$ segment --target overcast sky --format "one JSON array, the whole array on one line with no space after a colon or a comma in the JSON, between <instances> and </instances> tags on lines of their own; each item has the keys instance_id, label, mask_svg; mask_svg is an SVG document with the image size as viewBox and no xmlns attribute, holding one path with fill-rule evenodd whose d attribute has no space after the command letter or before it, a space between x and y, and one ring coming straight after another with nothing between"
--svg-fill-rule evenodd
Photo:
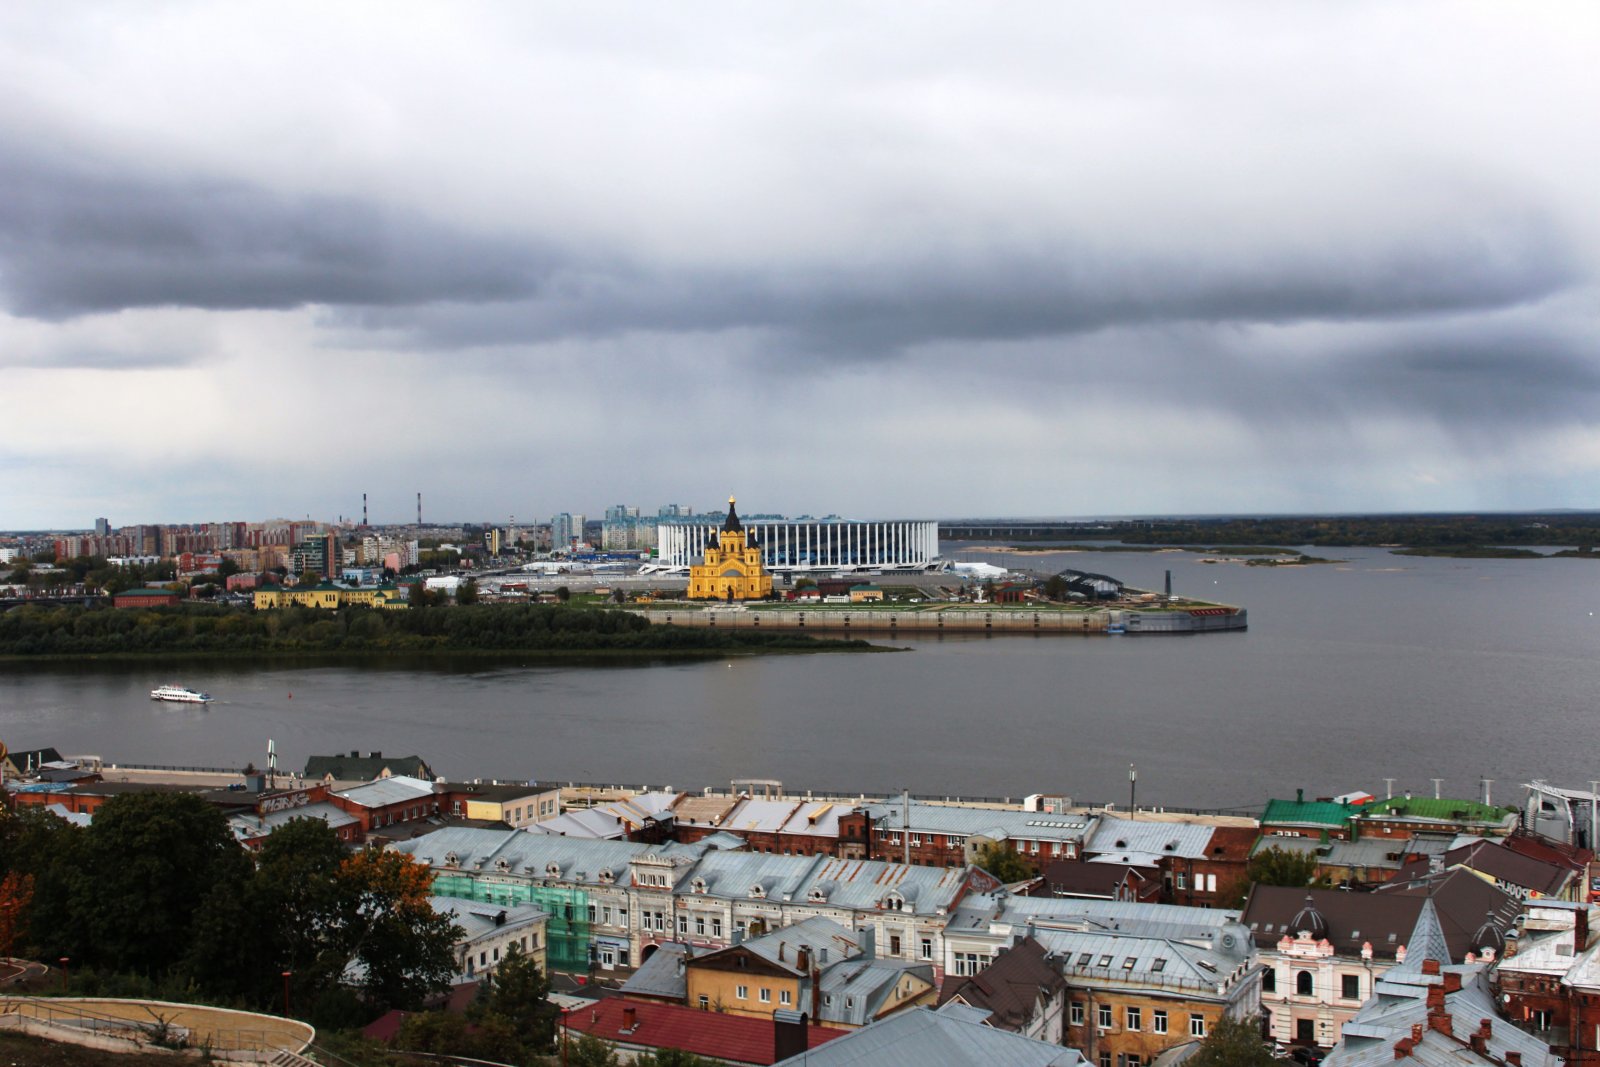
<instances>
[{"instance_id":1,"label":"overcast sky","mask_svg":"<svg viewBox=\"0 0 1600 1067\"><path fill-rule=\"evenodd\" d=\"M408 521L420 489L429 520L536 520L617 503L714 505L736 491L745 511L884 517L1600 507L1600 6L1593 3L902 4L5 4L0 17L0 529L358 514L364 490L375 522Z\"/></svg>"}]
</instances>

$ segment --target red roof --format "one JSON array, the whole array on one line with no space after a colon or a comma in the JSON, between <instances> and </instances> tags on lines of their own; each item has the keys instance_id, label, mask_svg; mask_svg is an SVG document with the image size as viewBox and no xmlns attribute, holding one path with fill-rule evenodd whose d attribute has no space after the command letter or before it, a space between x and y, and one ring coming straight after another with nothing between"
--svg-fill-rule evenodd
<instances>
[{"instance_id":1,"label":"red roof","mask_svg":"<svg viewBox=\"0 0 1600 1067\"><path fill-rule=\"evenodd\" d=\"M566 1014L567 1024L573 1033L586 1033L610 1042L660 1048L674 1048L702 1056L759 1065L775 1064L775 1025L769 1020L699 1010L682 1006L661 1004L610 997ZM835 1038L844 1036L846 1031L812 1026L807 1029L808 1047L813 1048ZM633 1008L637 1025L631 1033L623 1032L623 1009Z\"/></svg>"}]
</instances>

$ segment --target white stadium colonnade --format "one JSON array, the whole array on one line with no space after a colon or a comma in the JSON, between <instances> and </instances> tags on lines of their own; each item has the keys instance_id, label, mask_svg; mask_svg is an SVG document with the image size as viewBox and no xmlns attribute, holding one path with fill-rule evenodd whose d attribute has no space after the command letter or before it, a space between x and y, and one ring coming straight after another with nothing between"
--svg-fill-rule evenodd
<instances>
[{"instance_id":1,"label":"white stadium colonnade","mask_svg":"<svg viewBox=\"0 0 1600 1067\"><path fill-rule=\"evenodd\" d=\"M933 569L940 564L937 522L924 520L851 522L832 521L743 520L743 526L753 543L762 549L764 565L771 570L787 572L826 571L849 569L920 571ZM658 527L658 567L674 569L700 563L707 544L715 544L717 524L662 523Z\"/></svg>"}]
</instances>

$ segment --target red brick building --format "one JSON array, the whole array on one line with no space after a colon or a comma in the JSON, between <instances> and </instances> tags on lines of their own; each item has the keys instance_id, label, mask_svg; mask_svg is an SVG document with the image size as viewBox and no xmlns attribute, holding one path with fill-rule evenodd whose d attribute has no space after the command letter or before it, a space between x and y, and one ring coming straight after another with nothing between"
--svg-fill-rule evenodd
<instances>
[{"instance_id":1,"label":"red brick building","mask_svg":"<svg viewBox=\"0 0 1600 1067\"><path fill-rule=\"evenodd\" d=\"M141 608L177 606L181 599L176 591L165 589L133 589L114 594L112 605L116 608Z\"/></svg>"}]
</instances>

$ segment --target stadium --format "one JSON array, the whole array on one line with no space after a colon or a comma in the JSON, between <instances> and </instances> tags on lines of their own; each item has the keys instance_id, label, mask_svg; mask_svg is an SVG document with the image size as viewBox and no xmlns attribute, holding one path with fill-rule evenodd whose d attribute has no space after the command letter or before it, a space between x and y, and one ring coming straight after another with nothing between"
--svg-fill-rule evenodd
<instances>
[{"instance_id":1,"label":"stadium","mask_svg":"<svg viewBox=\"0 0 1600 1067\"><path fill-rule=\"evenodd\" d=\"M752 543L763 549L763 563L768 570L783 573L842 572L921 572L938 570L944 562L939 558L938 525L936 521L880 521L868 522L761 520L742 521ZM658 553L652 570L673 572L701 562L707 544L715 545L718 525L711 523L665 523L658 525Z\"/></svg>"}]
</instances>

